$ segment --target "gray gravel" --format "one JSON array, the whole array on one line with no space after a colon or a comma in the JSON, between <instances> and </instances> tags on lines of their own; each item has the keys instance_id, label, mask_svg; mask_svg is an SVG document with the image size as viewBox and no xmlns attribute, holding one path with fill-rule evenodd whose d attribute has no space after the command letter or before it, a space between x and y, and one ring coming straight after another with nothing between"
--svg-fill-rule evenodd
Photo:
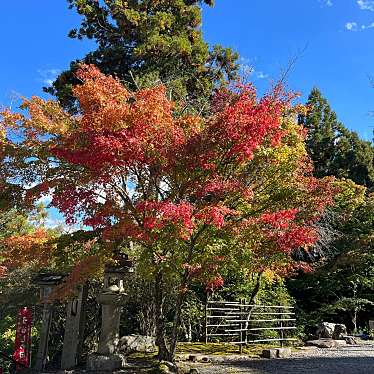
<instances>
[{"instance_id":1,"label":"gray gravel","mask_svg":"<svg viewBox=\"0 0 374 374\"><path fill-rule=\"evenodd\" d=\"M237 373L260 374L294 374L298 373L319 374L354 374L374 374L374 345L370 344L360 346L349 346L332 349L317 349L293 352L292 358L286 359L245 359L242 357L238 359L228 359L221 362L215 362L208 364L194 364L201 374L232 374Z\"/></svg>"}]
</instances>

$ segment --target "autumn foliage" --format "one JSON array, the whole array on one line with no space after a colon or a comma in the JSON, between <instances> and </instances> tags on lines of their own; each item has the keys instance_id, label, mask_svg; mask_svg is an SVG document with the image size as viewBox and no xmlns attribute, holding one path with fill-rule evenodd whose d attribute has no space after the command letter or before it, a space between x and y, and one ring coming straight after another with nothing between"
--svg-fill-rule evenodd
<instances>
[{"instance_id":1,"label":"autumn foliage","mask_svg":"<svg viewBox=\"0 0 374 374\"><path fill-rule=\"evenodd\" d=\"M139 244L138 262L151 274L166 268L180 275L188 283L193 277L192 268L200 268L199 277L206 280L208 289L222 284L218 266L212 267L216 257L224 258L222 262L239 261L242 267L273 268L280 272L289 271L296 266L291 257L292 251L300 247L308 247L319 239L315 224L327 205L331 203L332 188L328 179L320 180L314 178L303 146L304 130L296 125L294 120L296 113L292 105L293 95L287 94L280 85L262 98L257 97L254 87L241 85L218 92L212 102L211 113L207 118L194 113L180 113L166 96L165 87L159 86L130 92L116 78L104 75L93 66L82 65L77 75L82 84L75 87L73 92L79 102L80 110L77 115L69 115L55 101L45 101L36 97L25 101L22 107L28 111L29 116L3 111L2 126L7 129L9 143L12 139L12 133L17 133L24 141L14 144L20 151L13 158L13 162L23 166L18 179L39 180L36 186L27 191L27 199L32 202L46 194L53 194L52 205L61 210L69 224L80 222L97 231L107 244L130 240ZM19 261L29 261L21 256Z\"/></svg>"},{"instance_id":2,"label":"autumn foliage","mask_svg":"<svg viewBox=\"0 0 374 374\"><path fill-rule=\"evenodd\" d=\"M25 266L33 267L37 269L40 268L47 267L50 263L52 256L54 247L51 241L51 237L45 229L36 229L35 231L28 234L10 236L0 240L0 246L4 248L1 252L1 256L3 260L0 267L0 277L6 275L8 271Z\"/></svg>"}]
</instances>

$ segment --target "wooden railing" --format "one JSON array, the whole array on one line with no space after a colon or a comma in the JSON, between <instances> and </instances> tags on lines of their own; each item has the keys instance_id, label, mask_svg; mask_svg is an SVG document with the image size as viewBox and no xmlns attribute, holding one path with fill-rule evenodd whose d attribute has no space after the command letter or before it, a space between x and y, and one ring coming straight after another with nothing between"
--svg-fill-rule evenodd
<instances>
[{"instance_id":1,"label":"wooden railing","mask_svg":"<svg viewBox=\"0 0 374 374\"><path fill-rule=\"evenodd\" d=\"M273 342L280 342L281 347L287 341L296 341L292 332L296 329L295 324L296 320L293 306L275 305L250 305L243 300L239 302L219 301L208 301L206 305L205 316L205 339L206 343L214 341L226 342L242 346L250 343Z\"/></svg>"}]
</instances>

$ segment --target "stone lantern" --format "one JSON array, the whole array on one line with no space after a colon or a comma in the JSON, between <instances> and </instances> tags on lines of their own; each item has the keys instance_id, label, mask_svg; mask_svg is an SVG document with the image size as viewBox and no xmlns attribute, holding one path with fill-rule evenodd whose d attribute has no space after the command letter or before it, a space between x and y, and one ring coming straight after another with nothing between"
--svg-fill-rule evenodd
<instances>
[{"instance_id":1,"label":"stone lantern","mask_svg":"<svg viewBox=\"0 0 374 374\"><path fill-rule=\"evenodd\" d=\"M34 278L33 282L40 287L40 301L43 305L43 310L42 325L40 333L40 338L38 350L36 359L35 368L36 370L41 371L44 369L48 352L48 343L51 323L53 315L54 305L50 302L49 297L56 286L62 282L65 277L65 274L49 273L40 273Z\"/></svg>"},{"instance_id":2,"label":"stone lantern","mask_svg":"<svg viewBox=\"0 0 374 374\"><path fill-rule=\"evenodd\" d=\"M102 321L101 332L99 340L98 349L96 353L89 356L87 360L87 369L92 370L105 370L109 371L119 369L125 364L125 357L118 352L119 334L120 321L122 306L126 303L127 295L124 290L124 282L127 276L134 271L131 262L125 254L119 261L120 265L116 266L106 265L104 275L104 287L102 291L98 296L97 300L102 305Z\"/></svg>"}]
</instances>

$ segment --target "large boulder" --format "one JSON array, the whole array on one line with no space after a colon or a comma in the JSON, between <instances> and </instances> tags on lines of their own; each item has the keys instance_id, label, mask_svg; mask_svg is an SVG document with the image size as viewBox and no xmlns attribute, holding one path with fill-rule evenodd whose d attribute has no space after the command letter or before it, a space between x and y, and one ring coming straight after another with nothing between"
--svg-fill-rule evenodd
<instances>
[{"instance_id":1,"label":"large boulder","mask_svg":"<svg viewBox=\"0 0 374 374\"><path fill-rule=\"evenodd\" d=\"M347 335L347 329L345 325L343 324L335 324L334 332L333 333L332 338L337 340L342 339Z\"/></svg>"},{"instance_id":2,"label":"large boulder","mask_svg":"<svg viewBox=\"0 0 374 374\"><path fill-rule=\"evenodd\" d=\"M137 335L127 335L129 336L124 336L120 338L119 345L119 352L127 354L138 352L143 353L150 353L157 352L157 346L156 348L155 338L151 336Z\"/></svg>"},{"instance_id":3,"label":"large boulder","mask_svg":"<svg viewBox=\"0 0 374 374\"><path fill-rule=\"evenodd\" d=\"M318 338L332 338L334 333L335 327L336 324L327 322L323 322L318 326L317 330L317 334Z\"/></svg>"}]
</instances>

